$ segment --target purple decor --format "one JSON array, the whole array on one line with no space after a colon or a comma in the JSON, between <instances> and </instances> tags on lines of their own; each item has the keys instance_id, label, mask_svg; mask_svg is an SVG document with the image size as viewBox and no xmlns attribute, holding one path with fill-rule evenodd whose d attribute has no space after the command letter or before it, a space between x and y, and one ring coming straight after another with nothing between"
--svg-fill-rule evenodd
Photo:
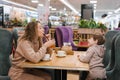
<instances>
[{"instance_id":1,"label":"purple decor","mask_svg":"<svg viewBox=\"0 0 120 80\"><path fill-rule=\"evenodd\" d=\"M56 32L56 41L57 47L62 47L64 42L70 42L73 49L73 50L77 50L77 47L74 45L73 40L73 32L71 28L70 27L60 26L62 27L57 27L56 30L55 34Z\"/></svg>"},{"instance_id":2,"label":"purple decor","mask_svg":"<svg viewBox=\"0 0 120 80\"><path fill-rule=\"evenodd\" d=\"M119 28L115 28L115 30L120 30L120 26Z\"/></svg>"},{"instance_id":3,"label":"purple decor","mask_svg":"<svg viewBox=\"0 0 120 80\"><path fill-rule=\"evenodd\" d=\"M48 26L44 26L45 35L46 34L50 33L49 32L49 27Z\"/></svg>"},{"instance_id":4,"label":"purple decor","mask_svg":"<svg viewBox=\"0 0 120 80\"><path fill-rule=\"evenodd\" d=\"M56 45L58 47L62 47L63 44L62 41L63 43L62 34L60 27L57 27L55 31L55 33Z\"/></svg>"},{"instance_id":5,"label":"purple decor","mask_svg":"<svg viewBox=\"0 0 120 80\"><path fill-rule=\"evenodd\" d=\"M49 33L49 27L48 26L44 26L44 33L47 34ZM47 42L46 41L46 38L43 37L43 43Z\"/></svg>"},{"instance_id":6,"label":"purple decor","mask_svg":"<svg viewBox=\"0 0 120 80\"><path fill-rule=\"evenodd\" d=\"M71 43L72 49L76 51L77 49L78 48L74 45L73 40L73 31L71 27L65 27L68 29L69 37L69 42Z\"/></svg>"}]
</instances>

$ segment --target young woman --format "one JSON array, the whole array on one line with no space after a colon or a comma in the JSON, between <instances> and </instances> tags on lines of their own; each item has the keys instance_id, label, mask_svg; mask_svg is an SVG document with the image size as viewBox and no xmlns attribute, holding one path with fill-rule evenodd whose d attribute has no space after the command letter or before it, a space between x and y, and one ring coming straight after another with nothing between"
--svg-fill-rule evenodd
<instances>
[{"instance_id":1,"label":"young woman","mask_svg":"<svg viewBox=\"0 0 120 80\"><path fill-rule=\"evenodd\" d=\"M105 79L106 77L106 73L104 67L103 69L104 65L102 63L103 58L104 54L104 49L102 44L104 44L105 40L103 36L98 34L93 35L90 39L88 39L89 46L90 46L86 52L86 53L82 55L78 55L78 57L80 60L80 61L84 62L89 63L90 70L86 80L91 80L99 78L101 79Z\"/></svg>"},{"instance_id":2,"label":"young woman","mask_svg":"<svg viewBox=\"0 0 120 80\"><path fill-rule=\"evenodd\" d=\"M46 53L48 49L46 49L54 45L55 45L55 41L54 40L50 40L50 38L51 37L47 36L49 39L48 41L43 44L42 41L42 37L44 37L44 30L40 22L30 22L27 26L25 30L25 32L23 36L18 40L18 45L16 51L14 55L14 58L12 60L12 67L10 68L9 75L11 79L12 80L51 80L50 74L49 76L46 72L45 72L41 70L35 69L31 69L23 68L19 67L20 63L27 61L29 61L35 63L39 62L42 58L43 60L43 58Z\"/></svg>"}]
</instances>

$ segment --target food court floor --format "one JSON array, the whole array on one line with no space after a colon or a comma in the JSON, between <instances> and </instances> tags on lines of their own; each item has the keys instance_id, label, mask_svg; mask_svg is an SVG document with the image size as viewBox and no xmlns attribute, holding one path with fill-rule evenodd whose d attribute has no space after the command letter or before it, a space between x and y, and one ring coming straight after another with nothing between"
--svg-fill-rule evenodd
<instances>
[{"instance_id":1,"label":"food court floor","mask_svg":"<svg viewBox=\"0 0 120 80\"><path fill-rule=\"evenodd\" d=\"M66 80L79 80L79 72L72 71L68 71L67 77L69 78Z\"/></svg>"}]
</instances>

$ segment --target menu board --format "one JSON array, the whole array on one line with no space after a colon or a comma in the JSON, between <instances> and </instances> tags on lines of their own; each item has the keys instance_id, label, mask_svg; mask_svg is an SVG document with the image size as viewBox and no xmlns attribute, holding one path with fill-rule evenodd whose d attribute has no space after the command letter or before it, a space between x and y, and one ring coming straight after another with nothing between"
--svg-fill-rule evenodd
<instances>
[{"instance_id":1,"label":"menu board","mask_svg":"<svg viewBox=\"0 0 120 80\"><path fill-rule=\"evenodd\" d=\"M83 18L88 20L94 18L92 17L93 15L92 9L84 9L83 12Z\"/></svg>"},{"instance_id":2,"label":"menu board","mask_svg":"<svg viewBox=\"0 0 120 80\"><path fill-rule=\"evenodd\" d=\"M82 4L81 7L81 19L85 19L89 20L94 18L93 10L94 12L93 4Z\"/></svg>"},{"instance_id":3,"label":"menu board","mask_svg":"<svg viewBox=\"0 0 120 80\"><path fill-rule=\"evenodd\" d=\"M3 26L4 20L4 18L3 7L0 7L0 26Z\"/></svg>"}]
</instances>

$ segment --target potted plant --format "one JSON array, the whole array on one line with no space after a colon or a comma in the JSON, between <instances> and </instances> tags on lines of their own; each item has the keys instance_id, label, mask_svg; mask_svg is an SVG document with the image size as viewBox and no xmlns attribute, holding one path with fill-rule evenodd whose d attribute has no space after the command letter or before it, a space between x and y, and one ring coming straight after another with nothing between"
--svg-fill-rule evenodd
<instances>
[{"instance_id":1,"label":"potted plant","mask_svg":"<svg viewBox=\"0 0 120 80\"><path fill-rule=\"evenodd\" d=\"M88 20L82 19L81 19L78 24L79 26L79 28L88 28Z\"/></svg>"},{"instance_id":2,"label":"potted plant","mask_svg":"<svg viewBox=\"0 0 120 80\"><path fill-rule=\"evenodd\" d=\"M107 28L104 24L100 23L97 23L92 19L89 20L81 19L78 24L79 26L79 28L83 28L94 29L98 29L98 28L102 30L100 31L106 31L107 29Z\"/></svg>"},{"instance_id":3,"label":"potted plant","mask_svg":"<svg viewBox=\"0 0 120 80\"><path fill-rule=\"evenodd\" d=\"M14 20L10 20L12 26L22 26L22 21L21 21L16 18L12 19Z\"/></svg>"},{"instance_id":4,"label":"potted plant","mask_svg":"<svg viewBox=\"0 0 120 80\"><path fill-rule=\"evenodd\" d=\"M80 44L83 45L83 44L87 45L87 39L90 38L91 34L96 33L104 34L107 30L107 28L104 24L100 23L96 23L96 21L92 19L89 20L81 19L78 24L79 25L78 34L79 36L80 34L79 38Z\"/></svg>"},{"instance_id":5,"label":"potted plant","mask_svg":"<svg viewBox=\"0 0 120 80\"><path fill-rule=\"evenodd\" d=\"M89 26L87 27L93 29L98 28L97 23L92 19L90 20L89 20L87 24Z\"/></svg>"},{"instance_id":6,"label":"potted plant","mask_svg":"<svg viewBox=\"0 0 120 80\"><path fill-rule=\"evenodd\" d=\"M25 19L22 24L23 27L26 27L28 23L29 22Z\"/></svg>"},{"instance_id":7,"label":"potted plant","mask_svg":"<svg viewBox=\"0 0 120 80\"><path fill-rule=\"evenodd\" d=\"M107 31L107 27L103 24L101 23L97 23L98 28L102 29L101 30L101 32L106 32Z\"/></svg>"}]
</instances>

